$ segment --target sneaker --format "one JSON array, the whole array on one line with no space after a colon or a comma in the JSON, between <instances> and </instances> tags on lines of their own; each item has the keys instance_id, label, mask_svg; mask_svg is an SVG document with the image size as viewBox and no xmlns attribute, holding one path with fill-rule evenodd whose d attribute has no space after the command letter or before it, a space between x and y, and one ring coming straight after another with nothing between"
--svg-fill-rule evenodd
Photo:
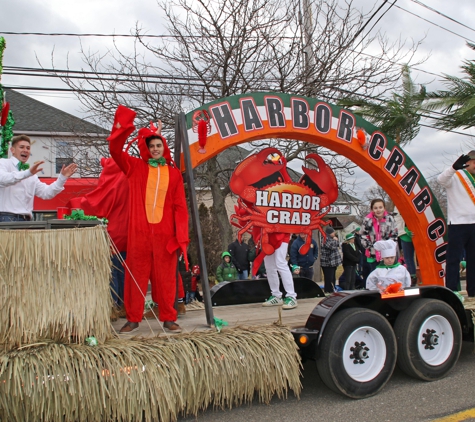
<instances>
[{"instance_id":1,"label":"sneaker","mask_svg":"<svg viewBox=\"0 0 475 422\"><path fill-rule=\"evenodd\" d=\"M283 301L283 309L293 309L297 307L297 300L294 298L290 297L286 297Z\"/></svg>"},{"instance_id":2,"label":"sneaker","mask_svg":"<svg viewBox=\"0 0 475 422\"><path fill-rule=\"evenodd\" d=\"M181 333L182 330L178 324L172 321L165 321L163 324L165 331L172 333Z\"/></svg>"},{"instance_id":3,"label":"sneaker","mask_svg":"<svg viewBox=\"0 0 475 422\"><path fill-rule=\"evenodd\" d=\"M276 306L280 306L284 303L283 302L282 298L274 297L276 296L271 295L270 298L265 301L262 305L262 306L267 307Z\"/></svg>"}]
</instances>

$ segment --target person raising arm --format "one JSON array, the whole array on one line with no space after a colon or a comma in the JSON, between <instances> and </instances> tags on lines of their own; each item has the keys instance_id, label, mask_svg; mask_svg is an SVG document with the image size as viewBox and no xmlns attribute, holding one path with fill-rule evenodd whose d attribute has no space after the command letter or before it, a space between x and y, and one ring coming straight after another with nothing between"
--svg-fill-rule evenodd
<instances>
[{"instance_id":1,"label":"person raising arm","mask_svg":"<svg viewBox=\"0 0 475 422\"><path fill-rule=\"evenodd\" d=\"M13 137L10 150L12 155L7 159L0 159L0 222L27 221L31 220L32 216L34 197L37 196L43 199L51 199L61 192L67 179L75 173L77 169L77 165L73 163L67 166L63 166L57 180L49 185L40 181L37 175L43 168L44 161L40 161L35 163L30 167L27 162L31 154L31 140L26 134Z\"/></svg>"}]
</instances>

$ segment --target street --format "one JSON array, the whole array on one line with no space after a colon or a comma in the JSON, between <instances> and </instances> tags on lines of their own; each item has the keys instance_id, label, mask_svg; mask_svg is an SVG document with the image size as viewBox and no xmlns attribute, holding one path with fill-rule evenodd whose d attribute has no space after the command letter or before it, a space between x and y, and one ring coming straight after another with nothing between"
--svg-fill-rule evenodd
<instances>
[{"instance_id":1,"label":"street","mask_svg":"<svg viewBox=\"0 0 475 422\"><path fill-rule=\"evenodd\" d=\"M475 359L473 343L464 342L459 360L453 371L444 379L430 383L424 382L410 378L400 371L397 367L391 379L380 394L363 400L352 400L334 393L324 386L319 378L314 361L307 361L304 366L303 388L300 400L297 400L291 392L287 399L274 398L269 405L259 404L256 400L250 405L246 404L230 410L216 410L210 409L198 415L197 421L255 422L332 421L429 421L475 407ZM193 421L194 417L180 418L179 421Z\"/></svg>"}]
</instances>

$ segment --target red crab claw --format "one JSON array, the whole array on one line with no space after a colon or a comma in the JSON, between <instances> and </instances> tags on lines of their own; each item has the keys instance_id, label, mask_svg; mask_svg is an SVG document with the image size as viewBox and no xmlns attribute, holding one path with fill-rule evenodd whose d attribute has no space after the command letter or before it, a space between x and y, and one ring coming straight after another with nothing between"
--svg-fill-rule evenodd
<instances>
[{"instance_id":1,"label":"red crab claw","mask_svg":"<svg viewBox=\"0 0 475 422\"><path fill-rule=\"evenodd\" d=\"M276 176L276 180L269 180L269 185L278 181L287 182L292 181L286 170L286 160L278 150L274 148L266 148L261 151L248 157L237 166L232 175L229 184L230 188L232 192L249 202L255 203L255 192L257 188L254 185L260 182L267 184L265 179L277 173L281 174Z\"/></svg>"},{"instance_id":2,"label":"red crab claw","mask_svg":"<svg viewBox=\"0 0 475 422\"><path fill-rule=\"evenodd\" d=\"M312 235L311 231L305 231L304 229L303 234L304 232L307 236L304 244L300 247L298 252L302 255L306 255L310 249L312 237Z\"/></svg>"},{"instance_id":3,"label":"red crab claw","mask_svg":"<svg viewBox=\"0 0 475 422\"><path fill-rule=\"evenodd\" d=\"M321 197L320 205L322 208L328 206L336 200L338 196L338 185L337 180L332 170L318 154L312 153L307 156L305 160L313 159L316 163L318 167L318 170L310 169L303 166L302 167L304 174L300 180L299 183L303 184L310 188L317 195Z\"/></svg>"}]
</instances>

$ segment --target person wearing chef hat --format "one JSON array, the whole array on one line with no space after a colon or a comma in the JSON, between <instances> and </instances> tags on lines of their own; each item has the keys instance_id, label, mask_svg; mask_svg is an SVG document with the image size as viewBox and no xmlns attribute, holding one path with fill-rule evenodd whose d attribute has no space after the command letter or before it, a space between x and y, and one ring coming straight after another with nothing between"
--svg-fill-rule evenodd
<instances>
[{"instance_id":1,"label":"person wearing chef hat","mask_svg":"<svg viewBox=\"0 0 475 422\"><path fill-rule=\"evenodd\" d=\"M366 288L369 290L380 290L385 288L389 285L397 282L402 284L402 288L406 288L411 286L411 278L409 273L405 267L398 262L397 257L397 243L392 240L385 240L383 241L378 241L374 243L374 249L380 252L382 261L369 275L366 282Z\"/></svg>"}]
</instances>

